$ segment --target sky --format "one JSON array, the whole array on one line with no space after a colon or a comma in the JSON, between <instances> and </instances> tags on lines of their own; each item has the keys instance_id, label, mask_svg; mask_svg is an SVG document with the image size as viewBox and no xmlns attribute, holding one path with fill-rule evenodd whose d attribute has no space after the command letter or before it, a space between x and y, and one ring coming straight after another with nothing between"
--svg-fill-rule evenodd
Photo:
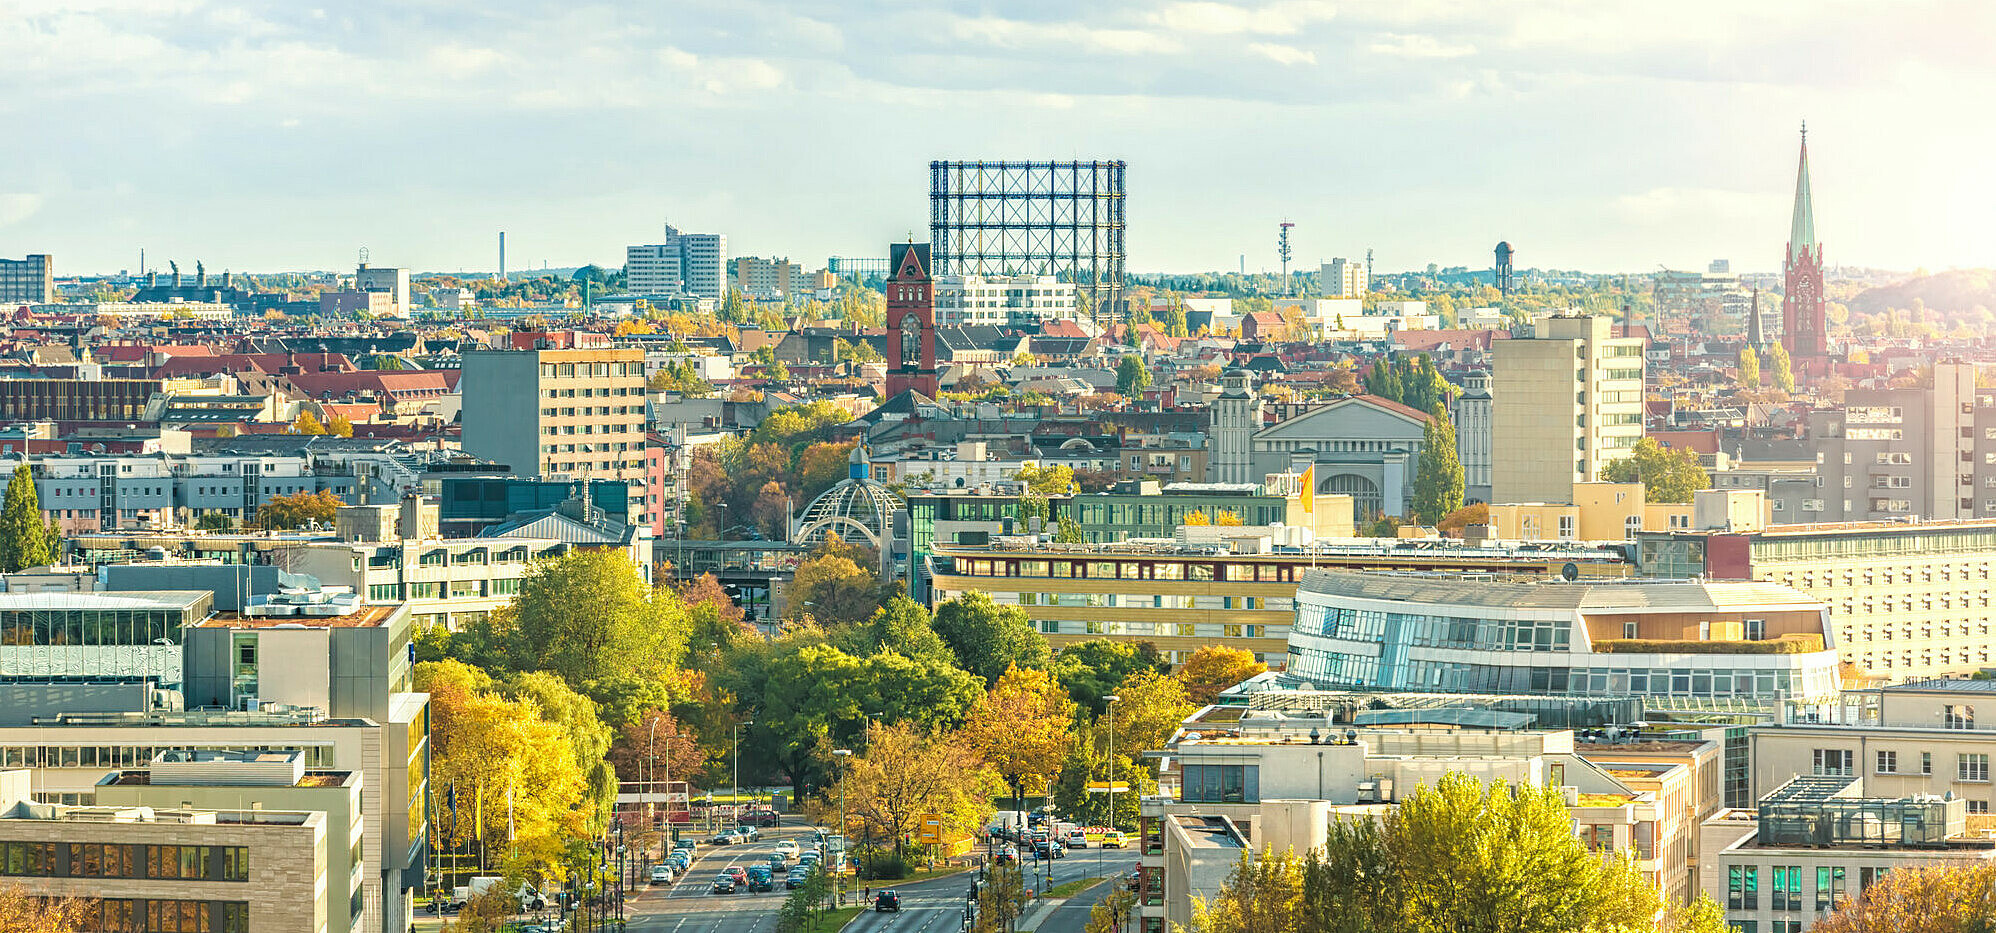
<instances>
[{"instance_id":1,"label":"sky","mask_svg":"<svg viewBox=\"0 0 1996 933\"><path fill-rule=\"evenodd\" d=\"M10 169L0 176L0 256L51 252L58 275L106 272L204 260L210 272L348 268L364 246L375 264L442 272L493 270L502 229L511 268L621 263L625 245L656 241L663 224L728 235L731 255L788 256L815 269L828 256L884 255L887 242L927 236L927 163L933 159L1122 159L1128 162L1129 268L1141 272L1275 269L1277 224L1291 220L1297 267L1375 249L1377 270L1489 264L1497 240L1514 244L1519 266L1629 273L1730 259L1736 272L1778 269L1789 223L1800 121L1808 120L1817 232L1832 263L1903 269L1996 266L1996 55L1996 5L1983 0L1386 0L1382 2L759 0L345 0L315 7L310 0L11 0L0 20L0 106Z\"/></svg>"}]
</instances>

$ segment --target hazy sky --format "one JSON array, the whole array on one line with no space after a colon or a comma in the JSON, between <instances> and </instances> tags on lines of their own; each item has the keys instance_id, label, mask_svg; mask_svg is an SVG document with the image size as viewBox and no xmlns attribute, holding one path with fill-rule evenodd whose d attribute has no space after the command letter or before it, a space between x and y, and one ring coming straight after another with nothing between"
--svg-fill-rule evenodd
<instances>
[{"instance_id":1,"label":"hazy sky","mask_svg":"<svg viewBox=\"0 0 1996 933\"><path fill-rule=\"evenodd\" d=\"M926 163L933 158L1127 159L1132 270L1273 268L1277 222L1292 219L1299 263L1376 248L1378 269L1487 264L1499 238L1517 245L1519 265L1629 272L1730 257L1736 270L1775 269L1787 234L1799 120L1809 120L1818 230L1831 262L1894 267L1996 265L1995 3L1852 0L1443 0L1215 2L657 0L593 5L567 0L212 2L205 0L13 0L0 19L0 95L10 167L0 182L0 256L53 252L58 274L137 268L138 253L220 271L348 267L364 245L376 264L446 271L494 268L497 230L508 230L511 267L621 262L625 244L655 240L661 223L728 234L731 254L788 255L816 267L829 255L876 255L911 231L926 240Z\"/></svg>"}]
</instances>

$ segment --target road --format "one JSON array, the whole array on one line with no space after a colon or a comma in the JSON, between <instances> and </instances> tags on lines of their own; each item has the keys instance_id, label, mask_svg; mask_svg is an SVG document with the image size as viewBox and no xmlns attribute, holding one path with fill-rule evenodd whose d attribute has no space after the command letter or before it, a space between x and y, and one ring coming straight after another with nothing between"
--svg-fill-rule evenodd
<instances>
[{"instance_id":1,"label":"road","mask_svg":"<svg viewBox=\"0 0 1996 933\"><path fill-rule=\"evenodd\" d=\"M746 866L765 862L781 839L793 839L806 846L813 832L810 827L789 827L764 833L759 841L742 845L698 848L693 868L671 886L649 885L628 904L631 933L774 933L777 913L787 894L779 878L776 892L723 895L709 894L713 879L730 864ZM973 875L966 873L923 882L888 885L901 894L902 910L897 913L864 912L846 929L846 933L957 933L961 928L966 897ZM1127 872L1137 862L1134 850L1089 850L1071 850L1066 858L1052 861L1051 886L1087 877L1105 877ZM1087 918L1087 906L1107 888L1099 888L1057 910L1040 929L1044 933L1079 933ZM1040 862L1025 861L1029 882ZM863 888L873 884L847 879L849 885Z\"/></svg>"}]
</instances>

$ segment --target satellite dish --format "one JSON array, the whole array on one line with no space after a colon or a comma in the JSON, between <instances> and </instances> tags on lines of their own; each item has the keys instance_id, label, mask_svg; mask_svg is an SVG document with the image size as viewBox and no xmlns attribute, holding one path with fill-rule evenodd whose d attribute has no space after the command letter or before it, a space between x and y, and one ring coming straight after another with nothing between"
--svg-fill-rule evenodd
<instances>
[{"instance_id":1,"label":"satellite dish","mask_svg":"<svg viewBox=\"0 0 1996 933\"><path fill-rule=\"evenodd\" d=\"M1570 582L1577 580L1580 572L1576 563L1568 562L1560 569L1560 575L1563 580Z\"/></svg>"}]
</instances>

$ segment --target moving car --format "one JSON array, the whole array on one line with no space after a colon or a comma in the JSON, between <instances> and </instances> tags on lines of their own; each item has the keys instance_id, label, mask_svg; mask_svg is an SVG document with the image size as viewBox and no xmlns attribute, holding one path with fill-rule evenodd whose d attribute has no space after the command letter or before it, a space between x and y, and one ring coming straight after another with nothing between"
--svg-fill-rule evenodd
<instances>
[{"instance_id":1,"label":"moving car","mask_svg":"<svg viewBox=\"0 0 1996 933\"><path fill-rule=\"evenodd\" d=\"M1089 845L1085 830L1078 828L1067 831L1063 841L1068 848L1085 848Z\"/></svg>"},{"instance_id":2,"label":"moving car","mask_svg":"<svg viewBox=\"0 0 1996 933\"><path fill-rule=\"evenodd\" d=\"M786 889L794 889L803 885L808 877L808 869L798 868L794 868L787 874L785 885Z\"/></svg>"},{"instance_id":3,"label":"moving car","mask_svg":"<svg viewBox=\"0 0 1996 933\"><path fill-rule=\"evenodd\" d=\"M760 835L758 829L752 825L743 824L734 828L733 832L736 837L744 841L757 841Z\"/></svg>"},{"instance_id":4,"label":"moving car","mask_svg":"<svg viewBox=\"0 0 1996 933\"><path fill-rule=\"evenodd\" d=\"M1056 841L1048 840L1037 844L1034 848L1034 857L1042 859L1064 859L1066 847Z\"/></svg>"},{"instance_id":5,"label":"moving car","mask_svg":"<svg viewBox=\"0 0 1996 933\"><path fill-rule=\"evenodd\" d=\"M711 890L713 894L731 894L735 893L737 886L733 877L723 874L714 880Z\"/></svg>"},{"instance_id":6,"label":"moving car","mask_svg":"<svg viewBox=\"0 0 1996 933\"><path fill-rule=\"evenodd\" d=\"M800 854L800 848L796 841L787 839L778 843L775 850L777 854L784 856L787 860L797 858Z\"/></svg>"},{"instance_id":7,"label":"moving car","mask_svg":"<svg viewBox=\"0 0 1996 933\"><path fill-rule=\"evenodd\" d=\"M710 844L715 845L732 845L744 840L732 831L727 831L716 835L709 840Z\"/></svg>"},{"instance_id":8,"label":"moving car","mask_svg":"<svg viewBox=\"0 0 1996 933\"><path fill-rule=\"evenodd\" d=\"M1110 830L1103 834L1099 847L1123 849L1127 844L1127 836L1120 831Z\"/></svg>"},{"instance_id":9,"label":"moving car","mask_svg":"<svg viewBox=\"0 0 1996 933\"><path fill-rule=\"evenodd\" d=\"M874 910L878 912L890 911L899 912L900 908L900 898L894 890L884 890L877 893L875 897Z\"/></svg>"},{"instance_id":10,"label":"moving car","mask_svg":"<svg viewBox=\"0 0 1996 933\"><path fill-rule=\"evenodd\" d=\"M745 885L748 879L746 869L738 865L732 865L723 869L723 873L731 878L739 885Z\"/></svg>"},{"instance_id":11,"label":"moving car","mask_svg":"<svg viewBox=\"0 0 1996 933\"><path fill-rule=\"evenodd\" d=\"M757 867L748 872L747 888L749 892L754 893L768 892L774 889L771 872L767 868Z\"/></svg>"}]
</instances>

